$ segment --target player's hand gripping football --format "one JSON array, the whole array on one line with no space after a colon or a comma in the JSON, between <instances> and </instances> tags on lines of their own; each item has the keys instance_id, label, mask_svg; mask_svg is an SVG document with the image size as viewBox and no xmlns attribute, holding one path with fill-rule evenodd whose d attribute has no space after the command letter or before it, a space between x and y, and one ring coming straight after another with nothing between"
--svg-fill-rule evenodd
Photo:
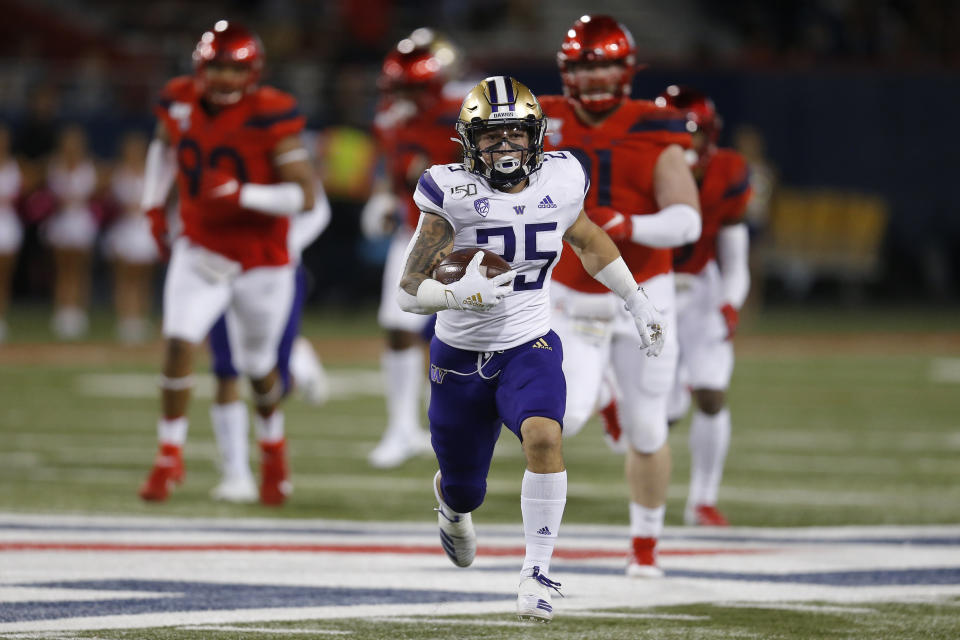
<instances>
[{"instance_id":1,"label":"player's hand gripping football","mask_svg":"<svg viewBox=\"0 0 960 640\"><path fill-rule=\"evenodd\" d=\"M468 264L461 279L446 285L446 295L450 309L488 311L501 302L504 297L512 291L512 283L517 274L515 270L505 272L488 279L479 269L484 255L482 251L477 251Z\"/></svg>"},{"instance_id":2,"label":"player's hand gripping football","mask_svg":"<svg viewBox=\"0 0 960 640\"><path fill-rule=\"evenodd\" d=\"M659 356L664 346L665 334L665 322L660 311L656 309L641 287L626 300L626 307L633 316L641 339L641 348L647 349L647 357L653 357Z\"/></svg>"},{"instance_id":3,"label":"player's hand gripping football","mask_svg":"<svg viewBox=\"0 0 960 640\"><path fill-rule=\"evenodd\" d=\"M204 215L212 219L229 219L241 210L240 203L240 190L242 185L233 175L215 168L205 168L200 181L200 195L199 200L203 209Z\"/></svg>"}]
</instances>

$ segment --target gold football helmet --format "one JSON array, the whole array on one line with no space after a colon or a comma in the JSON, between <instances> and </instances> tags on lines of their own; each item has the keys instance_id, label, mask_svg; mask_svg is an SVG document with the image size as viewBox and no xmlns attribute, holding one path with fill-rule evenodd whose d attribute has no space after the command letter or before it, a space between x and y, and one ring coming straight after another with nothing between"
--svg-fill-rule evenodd
<instances>
[{"instance_id":1,"label":"gold football helmet","mask_svg":"<svg viewBox=\"0 0 960 640\"><path fill-rule=\"evenodd\" d=\"M515 186L541 167L543 160L543 141L546 128L546 120L536 96L524 85L512 77L502 76L491 76L477 84L467 95L462 105L456 128L460 141L464 148L464 164L469 171L483 177L494 187L502 188ZM478 143L481 134L487 131L505 128L521 129L527 133L528 146L522 147L507 141L508 148L504 149L501 142L482 150ZM519 161L513 154L518 151L522 152ZM494 161L497 154L502 156Z\"/></svg>"}]
</instances>

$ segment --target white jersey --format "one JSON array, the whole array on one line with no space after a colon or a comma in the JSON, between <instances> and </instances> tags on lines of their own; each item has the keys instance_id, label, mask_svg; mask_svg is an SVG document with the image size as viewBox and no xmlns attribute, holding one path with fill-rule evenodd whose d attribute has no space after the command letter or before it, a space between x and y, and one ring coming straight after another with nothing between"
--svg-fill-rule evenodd
<instances>
[{"instance_id":1,"label":"white jersey","mask_svg":"<svg viewBox=\"0 0 960 640\"><path fill-rule=\"evenodd\" d=\"M440 215L452 225L455 234L453 250L480 246L502 256L518 273L513 285L513 292L490 311L446 310L439 312L436 327L437 338L454 347L474 351L488 352L508 349L545 335L551 328L551 310L549 300L551 273L561 252L564 232L574 223L583 207L584 198L589 182L579 162L567 152L546 153L542 168L531 175L528 186L518 193L507 193L491 188L483 178L468 171L460 164L434 165L421 176L413 198L421 211Z\"/></svg>"}]
</instances>

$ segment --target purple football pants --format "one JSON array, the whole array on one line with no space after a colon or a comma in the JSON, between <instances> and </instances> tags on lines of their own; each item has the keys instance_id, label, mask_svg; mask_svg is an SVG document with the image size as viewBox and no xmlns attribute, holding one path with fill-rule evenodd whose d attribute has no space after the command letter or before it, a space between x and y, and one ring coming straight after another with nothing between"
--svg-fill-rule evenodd
<instances>
[{"instance_id":1,"label":"purple football pants","mask_svg":"<svg viewBox=\"0 0 960 640\"><path fill-rule=\"evenodd\" d=\"M442 475L442 491L448 506L460 513L473 512L483 501L486 490L486 479L502 424L521 439L520 426L529 417L546 417L561 423L565 412L566 384L562 369L563 352L560 338L552 331L542 337L506 351L483 353L454 348L433 337L430 350L431 399L428 413L432 443Z\"/></svg>"}]
</instances>

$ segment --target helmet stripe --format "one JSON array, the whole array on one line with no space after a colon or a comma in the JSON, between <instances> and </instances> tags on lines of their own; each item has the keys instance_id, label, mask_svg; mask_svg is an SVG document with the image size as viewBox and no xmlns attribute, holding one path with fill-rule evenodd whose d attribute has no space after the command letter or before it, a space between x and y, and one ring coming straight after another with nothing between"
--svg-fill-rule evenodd
<instances>
[{"instance_id":1,"label":"helmet stripe","mask_svg":"<svg viewBox=\"0 0 960 640\"><path fill-rule=\"evenodd\" d=\"M497 78L488 81L488 89L490 96L490 101L492 108L492 112L497 112L499 103L498 93L497 86Z\"/></svg>"},{"instance_id":2,"label":"helmet stripe","mask_svg":"<svg viewBox=\"0 0 960 640\"><path fill-rule=\"evenodd\" d=\"M509 104L509 111L515 111L515 104L516 100L514 95L512 83L512 79L510 78L503 77L498 80L503 81L506 96L506 100Z\"/></svg>"}]
</instances>

